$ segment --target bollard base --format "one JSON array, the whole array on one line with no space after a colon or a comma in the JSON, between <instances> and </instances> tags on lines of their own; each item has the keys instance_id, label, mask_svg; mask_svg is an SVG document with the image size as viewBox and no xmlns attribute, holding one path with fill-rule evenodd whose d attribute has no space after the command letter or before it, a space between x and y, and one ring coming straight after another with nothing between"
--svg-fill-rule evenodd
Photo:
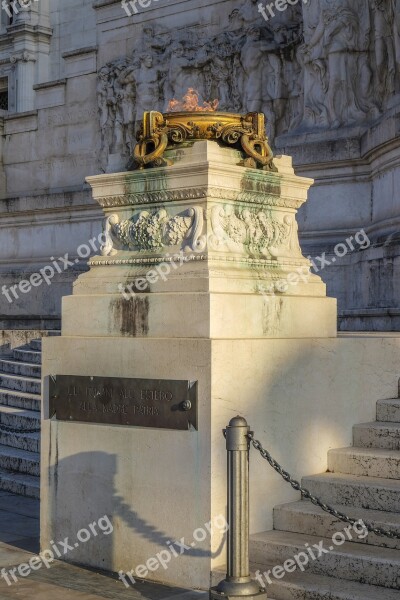
<instances>
[{"instance_id":1,"label":"bollard base","mask_svg":"<svg viewBox=\"0 0 400 600\"><path fill-rule=\"evenodd\" d=\"M265 588L260 587L260 585L251 579L246 580L240 579L242 580L232 579L227 579L222 581L216 586L210 589L209 596L210 600L225 600L229 598L236 599L240 598L248 600L267 600L267 594Z\"/></svg>"},{"instance_id":2,"label":"bollard base","mask_svg":"<svg viewBox=\"0 0 400 600\"><path fill-rule=\"evenodd\" d=\"M233 599L231 600L242 598L246 598L246 600L267 600L268 596L266 591L263 587L258 589L260 590L249 595L247 594L238 594L226 593L219 591L215 587L210 589L209 596L209 600L224 600Z\"/></svg>"}]
</instances>

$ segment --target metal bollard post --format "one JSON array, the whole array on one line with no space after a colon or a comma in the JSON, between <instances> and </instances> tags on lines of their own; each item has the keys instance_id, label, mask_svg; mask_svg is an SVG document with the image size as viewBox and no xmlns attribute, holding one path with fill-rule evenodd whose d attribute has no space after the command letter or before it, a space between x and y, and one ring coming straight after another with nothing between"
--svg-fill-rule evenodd
<instances>
[{"instance_id":1,"label":"metal bollard post","mask_svg":"<svg viewBox=\"0 0 400 600\"><path fill-rule=\"evenodd\" d=\"M229 526L227 534L227 571L226 578L215 587L210 589L210 600L219 600L223 598L244 596L250 599L256 596L258 600L262 597L267 598L266 591L250 578L249 557L249 442L247 435L250 429L245 418L238 416L231 420L225 431L227 454L227 519Z\"/></svg>"}]
</instances>

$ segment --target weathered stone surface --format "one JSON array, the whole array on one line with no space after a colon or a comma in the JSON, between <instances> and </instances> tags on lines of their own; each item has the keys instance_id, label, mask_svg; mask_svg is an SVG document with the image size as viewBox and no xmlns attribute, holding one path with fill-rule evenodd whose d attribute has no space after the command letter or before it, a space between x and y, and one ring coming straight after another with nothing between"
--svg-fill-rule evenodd
<instances>
[{"instance_id":1,"label":"weathered stone surface","mask_svg":"<svg viewBox=\"0 0 400 600\"><path fill-rule=\"evenodd\" d=\"M321 575L318 575L307 572L302 574L287 574L284 579L278 582L274 581L268 588L268 593L277 600L377 600L379 593L379 600L398 600L399 594L397 590L381 588L377 592L377 587L350 581L345 581ZM274 564L269 566L273 568Z\"/></svg>"},{"instance_id":2,"label":"weathered stone surface","mask_svg":"<svg viewBox=\"0 0 400 600\"><path fill-rule=\"evenodd\" d=\"M40 381L36 378L29 377L16 375L8 373L0 373L0 387L13 390L17 390L34 394L40 394L41 389L41 385Z\"/></svg>"},{"instance_id":3,"label":"weathered stone surface","mask_svg":"<svg viewBox=\"0 0 400 600\"><path fill-rule=\"evenodd\" d=\"M349 525L339 520L308 501L301 501L278 506L274 508L274 529L299 533L307 532L308 534L322 538L331 538L335 533L344 531ZM377 511L342 505L334 505L337 510L355 519L362 519L364 523L370 524L374 527L380 527L390 532L400 532L400 515L392 512ZM393 539L384 536L380 536L370 533L365 537L364 532L360 537L350 530L351 540L355 543L360 543L396 549L400 550L400 540Z\"/></svg>"},{"instance_id":4,"label":"weathered stone surface","mask_svg":"<svg viewBox=\"0 0 400 600\"><path fill-rule=\"evenodd\" d=\"M396 398L397 399L392 399L382 400L378 401L377 406L377 420L381 422L387 422L400 423L400 400Z\"/></svg>"},{"instance_id":5,"label":"weathered stone surface","mask_svg":"<svg viewBox=\"0 0 400 600\"><path fill-rule=\"evenodd\" d=\"M378 448L396 450L400 450L400 423L382 422L373 422L356 425L353 430L353 437L354 445L357 446L369 448Z\"/></svg>"},{"instance_id":6,"label":"weathered stone surface","mask_svg":"<svg viewBox=\"0 0 400 600\"><path fill-rule=\"evenodd\" d=\"M40 378L41 374L41 366L39 365L26 362L11 360L4 359L0 359L0 373L11 373L17 375L23 375L23 376Z\"/></svg>"},{"instance_id":7,"label":"weathered stone surface","mask_svg":"<svg viewBox=\"0 0 400 600\"><path fill-rule=\"evenodd\" d=\"M328 473L303 478L304 487L323 501L337 504L354 506L379 510L394 511L400 511L400 480L385 479L381 478L349 475L337 473Z\"/></svg>"},{"instance_id":8,"label":"weathered stone surface","mask_svg":"<svg viewBox=\"0 0 400 600\"><path fill-rule=\"evenodd\" d=\"M32 429L40 431L41 409L41 386L40 343L30 341L30 345L26 345L19 349L13 349L8 358L0 360L0 489L37 498L39 493L40 457L40 432L25 432Z\"/></svg>"},{"instance_id":9,"label":"weathered stone surface","mask_svg":"<svg viewBox=\"0 0 400 600\"><path fill-rule=\"evenodd\" d=\"M1 468L0 469L0 479L1 489L15 494L40 499L40 487L39 478L35 475L30 475L22 473L17 473Z\"/></svg>"},{"instance_id":10,"label":"weathered stone surface","mask_svg":"<svg viewBox=\"0 0 400 600\"><path fill-rule=\"evenodd\" d=\"M16 390L0 388L0 403L5 405L12 406L29 410L35 410L40 411L41 405L41 398L40 394L33 394Z\"/></svg>"},{"instance_id":11,"label":"weathered stone surface","mask_svg":"<svg viewBox=\"0 0 400 600\"><path fill-rule=\"evenodd\" d=\"M305 569L310 572L371 585L379 586L398 590L398 576L400 565L400 558L398 550L380 548L378 554L375 547L347 542L339 546L335 546L330 538L324 538L324 547L328 552L315 560L310 560ZM278 531L273 531L252 535L250 557L253 571L259 568L262 573L265 569L265 564L283 564L285 560L289 559L300 552L304 552L304 547L307 542L310 548L322 541L319 537L309 535Z\"/></svg>"},{"instance_id":12,"label":"weathered stone surface","mask_svg":"<svg viewBox=\"0 0 400 600\"><path fill-rule=\"evenodd\" d=\"M363 448L351 447L347 448L330 450L328 454L328 470L332 472L395 479L400 479L400 452L396 450L383 450L375 446L371 448Z\"/></svg>"},{"instance_id":13,"label":"weathered stone surface","mask_svg":"<svg viewBox=\"0 0 400 600\"><path fill-rule=\"evenodd\" d=\"M39 454L14 448L0 444L0 469L8 471L12 473L21 473L39 477L40 473L40 458Z\"/></svg>"}]
</instances>

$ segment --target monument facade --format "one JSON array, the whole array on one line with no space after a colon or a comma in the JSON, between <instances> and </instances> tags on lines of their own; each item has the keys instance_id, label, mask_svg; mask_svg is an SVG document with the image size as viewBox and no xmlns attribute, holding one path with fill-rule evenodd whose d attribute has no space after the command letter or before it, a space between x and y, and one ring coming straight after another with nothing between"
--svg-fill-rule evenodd
<instances>
[{"instance_id":1,"label":"monument facade","mask_svg":"<svg viewBox=\"0 0 400 600\"><path fill-rule=\"evenodd\" d=\"M395 330L399 328L397 227L399 214L396 197L399 153L398 130L400 40L399 27L399 3L395 0L319 0L307 3L300 2L265 16L254 0L210 3L206 0L169 3L160 0L129 14L117 0L97 0L83 4L70 0L57 6L45 0L22 9L11 19L2 9L1 18L0 78L6 87L2 116L1 216L1 285L10 289L52 263L52 257L69 255L73 264L30 293L15 289L10 302L5 293L0 294L2 330L58 328L61 296L70 292L73 281L85 266L76 249L101 232L101 215L84 180L88 174L123 171L129 162L141 114L149 107L164 111L170 100L180 100L190 87L198 91L200 102L219 102L219 111L262 111L267 117L270 140L275 152L292 155L298 173L315 179L307 208L299 212L300 241L305 254L313 259L326 253L326 267L318 273L328 285L329 293L339 300L339 324L342 329ZM350 252L332 265L336 245L363 229L371 241L370 248Z\"/></svg>"}]
</instances>

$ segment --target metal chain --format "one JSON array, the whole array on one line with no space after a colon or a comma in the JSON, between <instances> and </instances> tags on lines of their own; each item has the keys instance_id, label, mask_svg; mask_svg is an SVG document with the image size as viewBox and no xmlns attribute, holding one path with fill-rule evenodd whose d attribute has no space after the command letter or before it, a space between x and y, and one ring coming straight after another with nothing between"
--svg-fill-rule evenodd
<instances>
[{"instance_id":1,"label":"metal chain","mask_svg":"<svg viewBox=\"0 0 400 600\"><path fill-rule=\"evenodd\" d=\"M0 432L7 433L19 433L17 434L24 433L38 433L42 430L40 428L30 429L26 429L14 428L4 425L0 423Z\"/></svg>"},{"instance_id":2,"label":"metal chain","mask_svg":"<svg viewBox=\"0 0 400 600\"><path fill-rule=\"evenodd\" d=\"M248 438L255 449L259 451L261 456L266 460L277 473L296 490L301 492L303 497L309 500L315 505L319 507L324 511L342 521L353 525L357 523L361 520L349 517L343 513L324 503L316 497L308 490L302 487L300 483L296 480L286 471L280 465L271 455L267 450L265 450L259 441L255 439L253 434L249 432ZM388 531L382 528L367 524L363 521L364 524L369 533L373 533L378 536L385 536L392 539L400 539L400 532Z\"/></svg>"}]
</instances>

